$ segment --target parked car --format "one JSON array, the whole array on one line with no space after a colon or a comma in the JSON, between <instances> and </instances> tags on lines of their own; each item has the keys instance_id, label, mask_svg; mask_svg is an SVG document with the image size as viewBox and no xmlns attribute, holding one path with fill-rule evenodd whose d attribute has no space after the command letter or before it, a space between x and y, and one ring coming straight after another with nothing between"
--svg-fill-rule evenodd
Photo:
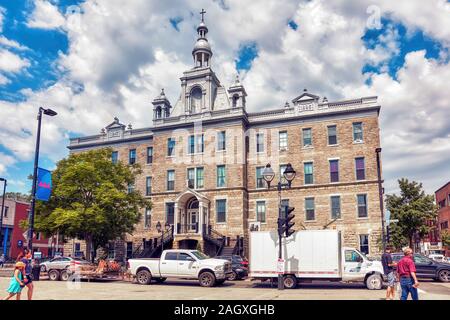
<instances>
[{"instance_id":1,"label":"parked car","mask_svg":"<svg viewBox=\"0 0 450 320\"><path fill-rule=\"evenodd\" d=\"M144 285L149 284L153 278L157 282L164 282L167 278L192 279L197 279L202 287L211 287L222 284L226 281L228 275L232 272L231 263L225 260L210 258L200 251L192 250L179 249L177 250L164 250L160 259L145 258L133 259L128 259L127 266L132 276L136 277L138 283Z\"/></svg>"},{"instance_id":2,"label":"parked car","mask_svg":"<svg viewBox=\"0 0 450 320\"><path fill-rule=\"evenodd\" d=\"M436 281L446 282L450 282L450 266L448 263L438 262L420 254L414 254L413 256L416 267L416 274L418 278L425 278L432 279ZM393 260L397 262L404 257L404 253L393 253L392 256Z\"/></svg>"},{"instance_id":3,"label":"parked car","mask_svg":"<svg viewBox=\"0 0 450 320\"><path fill-rule=\"evenodd\" d=\"M47 272L49 279L53 281L62 280L64 281L68 279L69 275L66 269L73 263L80 265L88 265L92 264L89 261L78 258L67 257L61 256L63 257L56 257L50 260L40 263L41 272Z\"/></svg>"},{"instance_id":4,"label":"parked car","mask_svg":"<svg viewBox=\"0 0 450 320\"><path fill-rule=\"evenodd\" d=\"M428 257L429 258L435 261L440 262L445 262L444 258L445 258L443 254L429 254Z\"/></svg>"},{"instance_id":5,"label":"parked car","mask_svg":"<svg viewBox=\"0 0 450 320\"><path fill-rule=\"evenodd\" d=\"M235 280L240 280L248 276L248 261L240 256L238 255L234 255L230 256L217 256L214 258L227 260L231 262L232 269L232 273L228 276L228 280L234 281Z\"/></svg>"}]
</instances>

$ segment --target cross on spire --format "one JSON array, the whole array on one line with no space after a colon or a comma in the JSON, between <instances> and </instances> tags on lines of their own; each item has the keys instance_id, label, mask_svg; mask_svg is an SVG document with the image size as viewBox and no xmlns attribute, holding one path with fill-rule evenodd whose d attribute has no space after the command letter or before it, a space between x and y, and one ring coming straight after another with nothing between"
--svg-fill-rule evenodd
<instances>
[{"instance_id":1,"label":"cross on spire","mask_svg":"<svg viewBox=\"0 0 450 320\"><path fill-rule=\"evenodd\" d=\"M206 12L202 7L202 11L200 13L202 16L202 22L204 22L204 15Z\"/></svg>"}]
</instances>

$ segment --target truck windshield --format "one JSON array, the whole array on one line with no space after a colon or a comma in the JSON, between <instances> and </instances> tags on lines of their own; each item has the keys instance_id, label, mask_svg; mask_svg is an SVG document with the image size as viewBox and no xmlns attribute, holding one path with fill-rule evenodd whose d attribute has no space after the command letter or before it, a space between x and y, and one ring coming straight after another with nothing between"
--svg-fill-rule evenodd
<instances>
[{"instance_id":1,"label":"truck windshield","mask_svg":"<svg viewBox=\"0 0 450 320\"><path fill-rule=\"evenodd\" d=\"M191 252L197 259L201 260L208 259L209 257L203 253L199 251L193 251Z\"/></svg>"},{"instance_id":2,"label":"truck windshield","mask_svg":"<svg viewBox=\"0 0 450 320\"><path fill-rule=\"evenodd\" d=\"M373 261L373 259L372 259L367 256L362 252L356 249L357 252L364 258L369 261Z\"/></svg>"}]
</instances>

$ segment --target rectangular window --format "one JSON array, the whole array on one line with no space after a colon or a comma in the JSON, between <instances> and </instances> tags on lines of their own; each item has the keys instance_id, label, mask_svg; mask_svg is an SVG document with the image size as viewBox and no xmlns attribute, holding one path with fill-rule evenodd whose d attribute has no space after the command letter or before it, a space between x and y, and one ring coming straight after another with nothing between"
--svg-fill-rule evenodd
<instances>
[{"instance_id":1,"label":"rectangular window","mask_svg":"<svg viewBox=\"0 0 450 320\"><path fill-rule=\"evenodd\" d=\"M331 125L333 126L328 126L328 145L335 145L338 143L337 134L337 129L336 125Z\"/></svg>"},{"instance_id":2,"label":"rectangular window","mask_svg":"<svg viewBox=\"0 0 450 320\"><path fill-rule=\"evenodd\" d=\"M329 161L330 167L330 182L339 182L339 160L331 160Z\"/></svg>"},{"instance_id":3,"label":"rectangular window","mask_svg":"<svg viewBox=\"0 0 450 320\"><path fill-rule=\"evenodd\" d=\"M136 149L133 149L129 150L129 164L131 165L136 163Z\"/></svg>"},{"instance_id":4,"label":"rectangular window","mask_svg":"<svg viewBox=\"0 0 450 320\"><path fill-rule=\"evenodd\" d=\"M362 122L357 122L353 123L353 138L354 142L362 142L363 140L363 129Z\"/></svg>"},{"instance_id":5,"label":"rectangular window","mask_svg":"<svg viewBox=\"0 0 450 320\"><path fill-rule=\"evenodd\" d=\"M217 137L217 150L220 151L226 150L226 131L220 131L222 132L218 132Z\"/></svg>"},{"instance_id":6,"label":"rectangular window","mask_svg":"<svg viewBox=\"0 0 450 320\"><path fill-rule=\"evenodd\" d=\"M196 168L196 188L203 188L204 186L204 171L203 167L198 167L200 168Z\"/></svg>"},{"instance_id":7,"label":"rectangular window","mask_svg":"<svg viewBox=\"0 0 450 320\"><path fill-rule=\"evenodd\" d=\"M222 223L226 222L226 200L224 199L219 199L221 200L216 200L216 222L218 223Z\"/></svg>"},{"instance_id":8,"label":"rectangular window","mask_svg":"<svg viewBox=\"0 0 450 320\"><path fill-rule=\"evenodd\" d=\"M287 131L283 131L279 132L279 149L282 150L286 150L288 147L288 135Z\"/></svg>"},{"instance_id":9,"label":"rectangular window","mask_svg":"<svg viewBox=\"0 0 450 320\"><path fill-rule=\"evenodd\" d=\"M257 153L264 152L264 134L262 133L257 133L256 136L256 151L259 152Z\"/></svg>"},{"instance_id":10,"label":"rectangular window","mask_svg":"<svg viewBox=\"0 0 450 320\"><path fill-rule=\"evenodd\" d=\"M169 224L173 225L174 223L174 212L175 214L174 207L174 203L170 202L171 203L166 203L166 220Z\"/></svg>"},{"instance_id":11,"label":"rectangular window","mask_svg":"<svg viewBox=\"0 0 450 320\"><path fill-rule=\"evenodd\" d=\"M127 189L128 189L128 193L130 193L134 192L135 188L135 184L133 183L129 183Z\"/></svg>"},{"instance_id":12,"label":"rectangular window","mask_svg":"<svg viewBox=\"0 0 450 320\"><path fill-rule=\"evenodd\" d=\"M360 158L355 158L356 180L365 180L365 161L364 157L358 157Z\"/></svg>"},{"instance_id":13,"label":"rectangular window","mask_svg":"<svg viewBox=\"0 0 450 320\"><path fill-rule=\"evenodd\" d=\"M151 195L152 183L152 177L146 177L146 196L150 196Z\"/></svg>"},{"instance_id":14,"label":"rectangular window","mask_svg":"<svg viewBox=\"0 0 450 320\"><path fill-rule=\"evenodd\" d=\"M257 201L256 206L256 219L258 222L265 223L266 221L266 205L265 201Z\"/></svg>"},{"instance_id":15,"label":"rectangular window","mask_svg":"<svg viewBox=\"0 0 450 320\"><path fill-rule=\"evenodd\" d=\"M8 213L9 207L5 206L3 213L4 211L4 217L7 218L8 217ZM0 211L1 210L4 208L0 207Z\"/></svg>"},{"instance_id":16,"label":"rectangular window","mask_svg":"<svg viewBox=\"0 0 450 320\"><path fill-rule=\"evenodd\" d=\"M167 190L170 191L176 189L174 188L175 184L175 171L173 170L168 170L167 173Z\"/></svg>"},{"instance_id":17,"label":"rectangular window","mask_svg":"<svg viewBox=\"0 0 450 320\"><path fill-rule=\"evenodd\" d=\"M150 208L146 208L145 210L144 221L144 228L146 229L150 229L151 225L151 210Z\"/></svg>"},{"instance_id":18,"label":"rectangular window","mask_svg":"<svg viewBox=\"0 0 450 320\"><path fill-rule=\"evenodd\" d=\"M174 156L175 152L175 138L168 138L167 151L167 155L170 156Z\"/></svg>"},{"instance_id":19,"label":"rectangular window","mask_svg":"<svg viewBox=\"0 0 450 320\"><path fill-rule=\"evenodd\" d=\"M312 146L312 129L310 128L304 128L306 129L302 129L303 144L303 148L304 147Z\"/></svg>"},{"instance_id":20,"label":"rectangular window","mask_svg":"<svg viewBox=\"0 0 450 320\"><path fill-rule=\"evenodd\" d=\"M309 221L315 220L315 207L314 198L305 198L305 204L306 220Z\"/></svg>"},{"instance_id":21,"label":"rectangular window","mask_svg":"<svg viewBox=\"0 0 450 320\"><path fill-rule=\"evenodd\" d=\"M196 188L195 187L195 168L190 168L187 170L188 182L188 187L192 189Z\"/></svg>"},{"instance_id":22,"label":"rectangular window","mask_svg":"<svg viewBox=\"0 0 450 320\"><path fill-rule=\"evenodd\" d=\"M308 163L304 163L304 180L305 185L308 184L312 184L314 183L313 174L313 162L306 162Z\"/></svg>"},{"instance_id":23,"label":"rectangular window","mask_svg":"<svg viewBox=\"0 0 450 320\"><path fill-rule=\"evenodd\" d=\"M225 165L220 165L218 166L217 167L217 187L225 187L226 185L226 169Z\"/></svg>"},{"instance_id":24,"label":"rectangular window","mask_svg":"<svg viewBox=\"0 0 450 320\"><path fill-rule=\"evenodd\" d=\"M256 188L265 188L266 184L264 179L262 175L262 173L264 169L264 167L257 167L256 170Z\"/></svg>"},{"instance_id":25,"label":"rectangular window","mask_svg":"<svg viewBox=\"0 0 450 320\"><path fill-rule=\"evenodd\" d=\"M126 245L126 258L128 259L132 258L133 252L133 242L127 242Z\"/></svg>"},{"instance_id":26,"label":"rectangular window","mask_svg":"<svg viewBox=\"0 0 450 320\"><path fill-rule=\"evenodd\" d=\"M111 155L112 162L113 164L117 164L118 160L118 151L113 151Z\"/></svg>"},{"instance_id":27,"label":"rectangular window","mask_svg":"<svg viewBox=\"0 0 450 320\"><path fill-rule=\"evenodd\" d=\"M202 133L201 135L197 135L197 153L203 153L204 151L204 136Z\"/></svg>"},{"instance_id":28,"label":"rectangular window","mask_svg":"<svg viewBox=\"0 0 450 320\"><path fill-rule=\"evenodd\" d=\"M188 141L188 153L190 154L194 154L195 152L195 137L194 135L190 135Z\"/></svg>"},{"instance_id":29,"label":"rectangular window","mask_svg":"<svg viewBox=\"0 0 450 320\"><path fill-rule=\"evenodd\" d=\"M41 238L41 233L40 232L36 232L36 240L40 240Z\"/></svg>"},{"instance_id":30,"label":"rectangular window","mask_svg":"<svg viewBox=\"0 0 450 320\"><path fill-rule=\"evenodd\" d=\"M81 244L79 243L75 243L75 251L81 251Z\"/></svg>"},{"instance_id":31,"label":"rectangular window","mask_svg":"<svg viewBox=\"0 0 450 320\"><path fill-rule=\"evenodd\" d=\"M340 196L331 196L331 218L334 219L340 219L341 217L341 203Z\"/></svg>"},{"instance_id":32,"label":"rectangular window","mask_svg":"<svg viewBox=\"0 0 450 320\"><path fill-rule=\"evenodd\" d=\"M287 165L280 165L279 168L280 168L280 172L279 172L281 179L281 183L287 183L287 181L284 176L284 174L283 174L286 169Z\"/></svg>"},{"instance_id":33,"label":"rectangular window","mask_svg":"<svg viewBox=\"0 0 450 320\"><path fill-rule=\"evenodd\" d=\"M147 164L151 164L153 161L153 147L147 147Z\"/></svg>"},{"instance_id":34,"label":"rectangular window","mask_svg":"<svg viewBox=\"0 0 450 320\"><path fill-rule=\"evenodd\" d=\"M367 195L363 194L359 194L358 196L357 194L358 213L358 217L361 218L365 218L368 216L367 211Z\"/></svg>"},{"instance_id":35,"label":"rectangular window","mask_svg":"<svg viewBox=\"0 0 450 320\"><path fill-rule=\"evenodd\" d=\"M361 234L360 236L359 234L360 246L360 252L361 252L367 255L368 253L369 255L369 235L365 234Z\"/></svg>"}]
</instances>

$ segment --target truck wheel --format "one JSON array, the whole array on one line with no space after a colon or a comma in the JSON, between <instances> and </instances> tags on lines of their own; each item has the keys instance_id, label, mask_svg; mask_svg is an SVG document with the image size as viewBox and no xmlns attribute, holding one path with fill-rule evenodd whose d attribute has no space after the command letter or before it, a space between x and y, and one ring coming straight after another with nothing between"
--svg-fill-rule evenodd
<instances>
[{"instance_id":1,"label":"truck wheel","mask_svg":"<svg viewBox=\"0 0 450 320\"><path fill-rule=\"evenodd\" d=\"M60 277L60 274L58 270L50 270L48 273L49 280L54 281L58 281Z\"/></svg>"},{"instance_id":2,"label":"truck wheel","mask_svg":"<svg viewBox=\"0 0 450 320\"><path fill-rule=\"evenodd\" d=\"M382 286L383 282L381 276L377 274L373 274L366 278L366 285L367 289L372 290L378 290L382 289Z\"/></svg>"},{"instance_id":3,"label":"truck wheel","mask_svg":"<svg viewBox=\"0 0 450 320\"><path fill-rule=\"evenodd\" d=\"M212 287L215 285L216 281L214 274L206 271L206 272L201 273L199 277L199 282L202 287Z\"/></svg>"},{"instance_id":4,"label":"truck wheel","mask_svg":"<svg viewBox=\"0 0 450 320\"><path fill-rule=\"evenodd\" d=\"M441 270L438 275L439 281L444 282L449 282L450 280L450 270Z\"/></svg>"},{"instance_id":5,"label":"truck wheel","mask_svg":"<svg viewBox=\"0 0 450 320\"><path fill-rule=\"evenodd\" d=\"M140 270L136 275L137 282L142 285L146 285L150 284L151 280L151 273L147 270Z\"/></svg>"},{"instance_id":6,"label":"truck wheel","mask_svg":"<svg viewBox=\"0 0 450 320\"><path fill-rule=\"evenodd\" d=\"M296 288L297 284L297 278L295 276L291 275L286 275L283 279L283 284L286 289L292 289Z\"/></svg>"},{"instance_id":7,"label":"truck wheel","mask_svg":"<svg viewBox=\"0 0 450 320\"><path fill-rule=\"evenodd\" d=\"M62 272L61 270L60 276L60 280L63 281L68 281L70 276L67 270L63 270Z\"/></svg>"},{"instance_id":8,"label":"truck wheel","mask_svg":"<svg viewBox=\"0 0 450 320\"><path fill-rule=\"evenodd\" d=\"M158 283L162 283L168 278L157 278L154 280Z\"/></svg>"}]
</instances>

